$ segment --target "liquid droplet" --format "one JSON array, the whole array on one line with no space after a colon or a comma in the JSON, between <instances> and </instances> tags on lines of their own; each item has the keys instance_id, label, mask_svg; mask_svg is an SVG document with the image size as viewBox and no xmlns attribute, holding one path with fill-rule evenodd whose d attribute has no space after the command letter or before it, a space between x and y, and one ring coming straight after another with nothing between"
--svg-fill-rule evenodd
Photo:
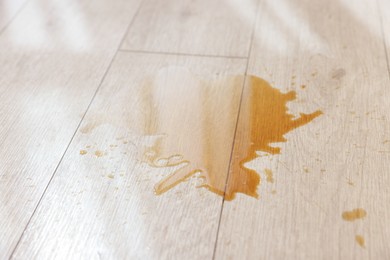
<instances>
[{"instance_id":1,"label":"liquid droplet","mask_svg":"<svg viewBox=\"0 0 390 260\"><path fill-rule=\"evenodd\" d=\"M362 219L366 217L367 213L364 209L360 208L357 208L350 211L347 211L343 212L342 217L345 221L354 221L360 219Z\"/></svg>"},{"instance_id":2,"label":"liquid droplet","mask_svg":"<svg viewBox=\"0 0 390 260\"><path fill-rule=\"evenodd\" d=\"M360 235L356 235L355 238L356 241L359 245L360 246L364 248L365 246L365 241L364 237Z\"/></svg>"}]
</instances>

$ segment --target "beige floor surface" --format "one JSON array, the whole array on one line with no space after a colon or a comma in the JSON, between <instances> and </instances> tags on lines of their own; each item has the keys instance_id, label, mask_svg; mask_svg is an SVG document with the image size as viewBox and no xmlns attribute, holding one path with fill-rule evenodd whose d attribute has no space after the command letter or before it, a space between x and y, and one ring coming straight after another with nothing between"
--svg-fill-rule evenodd
<instances>
[{"instance_id":1,"label":"beige floor surface","mask_svg":"<svg viewBox=\"0 0 390 260\"><path fill-rule=\"evenodd\" d=\"M385 0L290 0L94 0L0 0L0 259L390 259L390 67L390 2ZM303 125L298 121L316 111L321 111Z\"/></svg>"}]
</instances>

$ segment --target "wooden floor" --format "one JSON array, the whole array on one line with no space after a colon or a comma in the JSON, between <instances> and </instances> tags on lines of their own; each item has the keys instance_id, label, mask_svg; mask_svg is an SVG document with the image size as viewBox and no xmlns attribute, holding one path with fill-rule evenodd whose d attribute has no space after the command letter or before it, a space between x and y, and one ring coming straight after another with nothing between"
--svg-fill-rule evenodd
<instances>
[{"instance_id":1,"label":"wooden floor","mask_svg":"<svg viewBox=\"0 0 390 260\"><path fill-rule=\"evenodd\" d=\"M390 2L386 0L272 0L0 0L0 259L390 259Z\"/></svg>"}]
</instances>

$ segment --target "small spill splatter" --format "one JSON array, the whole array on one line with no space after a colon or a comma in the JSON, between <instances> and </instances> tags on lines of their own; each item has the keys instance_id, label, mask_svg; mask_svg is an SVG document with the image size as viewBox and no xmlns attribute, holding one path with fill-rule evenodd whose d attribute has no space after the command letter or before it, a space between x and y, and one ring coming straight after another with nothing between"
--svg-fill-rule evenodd
<instances>
[{"instance_id":1,"label":"small spill splatter","mask_svg":"<svg viewBox=\"0 0 390 260\"><path fill-rule=\"evenodd\" d=\"M84 155L88 153L87 152L86 150L80 150L80 155Z\"/></svg>"},{"instance_id":2,"label":"small spill splatter","mask_svg":"<svg viewBox=\"0 0 390 260\"><path fill-rule=\"evenodd\" d=\"M360 235L356 235L355 238L356 241L359 245L360 246L364 248L365 248L365 241L364 237Z\"/></svg>"},{"instance_id":3,"label":"small spill splatter","mask_svg":"<svg viewBox=\"0 0 390 260\"><path fill-rule=\"evenodd\" d=\"M96 158L97 157L101 157L104 156L104 152L99 150L96 150L95 153Z\"/></svg>"},{"instance_id":4,"label":"small spill splatter","mask_svg":"<svg viewBox=\"0 0 390 260\"><path fill-rule=\"evenodd\" d=\"M303 167L303 169L305 173L309 173L309 168L307 167Z\"/></svg>"},{"instance_id":5,"label":"small spill splatter","mask_svg":"<svg viewBox=\"0 0 390 260\"><path fill-rule=\"evenodd\" d=\"M306 85L301 85L300 87L301 89L305 89L306 87Z\"/></svg>"},{"instance_id":6,"label":"small spill splatter","mask_svg":"<svg viewBox=\"0 0 390 260\"><path fill-rule=\"evenodd\" d=\"M266 181L270 183L273 183L274 181L273 174L272 170L268 169L265 169L264 171L266 175Z\"/></svg>"},{"instance_id":7,"label":"small spill splatter","mask_svg":"<svg viewBox=\"0 0 390 260\"><path fill-rule=\"evenodd\" d=\"M357 208L350 211L346 211L342 213L342 218L346 221L354 221L356 220L365 218L367 214L365 210L361 208Z\"/></svg>"},{"instance_id":8,"label":"small spill splatter","mask_svg":"<svg viewBox=\"0 0 390 260\"><path fill-rule=\"evenodd\" d=\"M111 179L114 179L116 177L112 174L108 174L107 177Z\"/></svg>"}]
</instances>

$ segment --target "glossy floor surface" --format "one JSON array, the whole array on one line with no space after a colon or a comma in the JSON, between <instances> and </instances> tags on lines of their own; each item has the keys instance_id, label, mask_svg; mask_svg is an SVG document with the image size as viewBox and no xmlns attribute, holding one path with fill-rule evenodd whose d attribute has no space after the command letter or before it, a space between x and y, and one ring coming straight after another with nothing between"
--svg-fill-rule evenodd
<instances>
[{"instance_id":1,"label":"glossy floor surface","mask_svg":"<svg viewBox=\"0 0 390 260\"><path fill-rule=\"evenodd\" d=\"M0 0L0 259L390 259L390 68L390 2L386 0L290 0L50 0Z\"/></svg>"}]
</instances>

